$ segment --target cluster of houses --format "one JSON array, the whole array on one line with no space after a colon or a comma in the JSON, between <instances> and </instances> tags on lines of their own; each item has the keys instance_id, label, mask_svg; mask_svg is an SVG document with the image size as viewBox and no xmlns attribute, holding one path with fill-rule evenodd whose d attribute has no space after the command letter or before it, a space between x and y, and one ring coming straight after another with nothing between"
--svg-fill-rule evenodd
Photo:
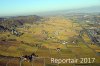
<instances>
[{"instance_id":1,"label":"cluster of houses","mask_svg":"<svg viewBox=\"0 0 100 66\"><path fill-rule=\"evenodd\" d=\"M87 28L86 30L86 28L82 31L81 32L81 33L85 31L92 42L93 43L99 45L100 45L100 28Z\"/></svg>"},{"instance_id":2,"label":"cluster of houses","mask_svg":"<svg viewBox=\"0 0 100 66\"><path fill-rule=\"evenodd\" d=\"M11 34L16 36L19 37L25 33L18 32L17 30L13 29L11 30Z\"/></svg>"},{"instance_id":3,"label":"cluster of houses","mask_svg":"<svg viewBox=\"0 0 100 66\"><path fill-rule=\"evenodd\" d=\"M96 43L100 45L100 28L99 30L97 29L89 29L87 30L88 34L88 35L92 41L92 42Z\"/></svg>"}]
</instances>

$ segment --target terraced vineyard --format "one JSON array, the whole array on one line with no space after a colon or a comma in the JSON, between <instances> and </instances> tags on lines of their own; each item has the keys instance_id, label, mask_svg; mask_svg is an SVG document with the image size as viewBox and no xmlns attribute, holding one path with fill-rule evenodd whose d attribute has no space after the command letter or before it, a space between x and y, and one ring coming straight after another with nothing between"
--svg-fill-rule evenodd
<instances>
[{"instance_id":1,"label":"terraced vineyard","mask_svg":"<svg viewBox=\"0 0 100 66\"><path fill-rule=\"evenodd\" d=\"M18 31L19 33L23 33L23 35L19 36L17 36L8 31L6 32L0 32L0 66L100 66L100 56L99 51L100 53L100 47L95 44L92 44L91 46L91 41L87 34L85 33L84 32L82 36L80 36L80 32L82 29L82 27L77 23L72 23L74 22L70 20L65 18L66 17L59 16L61 17L49 17L47 20L43 19L42 18L42 22L41 22L30 24L25 23L23 26L24 27L19 27L14 30ZM95 58L95 59L94 63L79 63L81 62L73 63L60 63L62 64L55 63L51 63L51 58L64 59L73 58L71 59L78 58L76 59L85 58ZM33 53L33 52L37 55L39 56L37 57L36 57L34 61L30 62L25 61L21 62L19 57L25 55L29 55ZM59 50L57 49L58 47L59 49Z\"/></svg>"}]
</instances>

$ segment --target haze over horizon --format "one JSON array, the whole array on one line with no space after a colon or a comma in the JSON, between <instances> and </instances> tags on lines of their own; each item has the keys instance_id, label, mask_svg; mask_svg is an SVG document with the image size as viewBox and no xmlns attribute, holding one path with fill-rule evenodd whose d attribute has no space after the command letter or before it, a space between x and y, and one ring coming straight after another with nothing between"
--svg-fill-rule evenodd
<instances>
[{"instance_id":1,"label":"haze over horizon","mask_svg":"<svg viewBox=\"0 0 100 66\"><path fill-rule=\"evenodd\" d=\"M0 16L12 16L23 15L27 15L40 13L44 12L57 11L62 10L77 9L91 7L96 6L100 6L100 0L0 0Z\"/></svg>"}]
</instances>

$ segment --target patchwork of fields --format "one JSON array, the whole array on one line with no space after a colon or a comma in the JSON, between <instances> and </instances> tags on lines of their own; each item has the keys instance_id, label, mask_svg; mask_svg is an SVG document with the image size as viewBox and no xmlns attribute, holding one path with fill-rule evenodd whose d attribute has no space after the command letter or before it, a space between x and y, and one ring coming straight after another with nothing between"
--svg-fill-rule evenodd
<instances>
[{"instance_id":1,"label":"patchwork of fields","mask_svg":"<svg viewBox=\"0 0 100 66\"><path fill-rule=\"evenodd\" d=\"M49 20L42 20L43 22L36 23L32 24L27 24L27 23L22 27L20 27L16 28L16 30L24 34L20 36L17 36L8 31L6 32L0 32L0 66L33 66L100 66L100 47L95 44L91 44L91 41L89 37L84 33L81 37L79 36L80 32L82 29L78 23L72 23L74 22L68 19L63 18L65 17L51 17L47 19ZM51 63L51 58L65 59L70 58L74 59L75 58L79 59L82 58L95 58L95 59L94 63L63 63L59 64L55 63ZM34 52L37 56L38 55L34 61L30 62L25 62L27 61L20 62L19 57L25 55L29 55ZM56 49L59 48L59 51ZM20 64L21 62L21 65Z\"/></svg>"}]
</instances>

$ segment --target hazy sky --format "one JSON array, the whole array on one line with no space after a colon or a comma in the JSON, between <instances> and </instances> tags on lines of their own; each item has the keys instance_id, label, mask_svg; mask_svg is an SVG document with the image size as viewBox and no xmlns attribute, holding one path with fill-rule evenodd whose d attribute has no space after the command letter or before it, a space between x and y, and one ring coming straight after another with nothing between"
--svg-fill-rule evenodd
<instances>
[{"instance_id":1,"label":"hazy sky","mask_svg":"<svg viewBox=\"0 0 100 66\"><path fill-rule=\"evenodd\" d=\"M0 0L0 16L7 16L18 15L23 14L21 15L26 14L34 14L40 12L53 11L57 10L61 10L74 9L87 7L96 6L100 6L100 0Z\"/></svg>"}]
</instances>

